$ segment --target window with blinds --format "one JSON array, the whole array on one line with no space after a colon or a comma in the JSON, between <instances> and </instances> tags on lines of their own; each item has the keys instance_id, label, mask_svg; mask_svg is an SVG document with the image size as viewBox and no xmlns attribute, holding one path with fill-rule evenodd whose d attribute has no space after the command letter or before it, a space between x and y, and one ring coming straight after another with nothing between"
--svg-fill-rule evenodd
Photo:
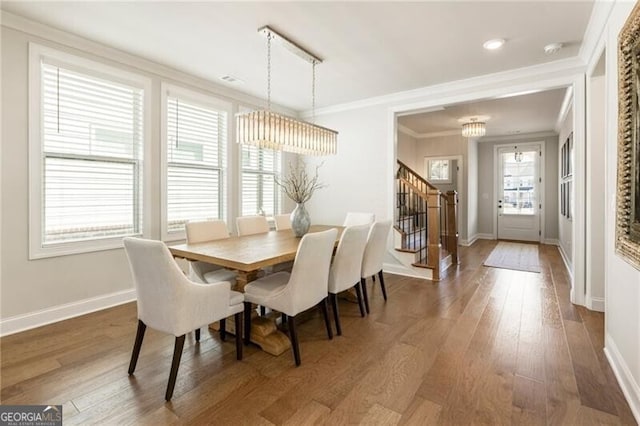
<instances>
[{"instance_id":1,"label":"window with blinds","mask_svg":"<svg viewBox=\"0 0 640 426\"><path fill-rule=\"evenodd\" d=\"M242 189L241 193L242 199L242 216L260 214L268 216L272 216L280 213L280 203L281 191L277 186L274 178L280 174L281 156L281 152L242 144L241 148L242 168L241 185Z\"/></svg>"},{"instance_id":2,"label":"window with blinds","mask_svg":"<svg viewBox=\"0 0 640 426\"><path fill-rule=\"evenodd\" d=\"M187 97L175 96L169 91L166 97L166 117L165 124L166 140L166 233L182 232L186 222L191 220L224 219L225 205L225 157L226 153L228 112L222 108L217 108L208 104L193 101Z\"/></svg>"},{"instance_id":3,"label":"window with blinds","mask_svg":"<svg viewBox=\"0 0 640 426\"><path fill-rule=\"evenodd\" d=\"M41 168L41 246L79 241L142 234L142 184L143 134L143 89L127 85L46 62L41 62Z\"/></svg>"}]
</instances>

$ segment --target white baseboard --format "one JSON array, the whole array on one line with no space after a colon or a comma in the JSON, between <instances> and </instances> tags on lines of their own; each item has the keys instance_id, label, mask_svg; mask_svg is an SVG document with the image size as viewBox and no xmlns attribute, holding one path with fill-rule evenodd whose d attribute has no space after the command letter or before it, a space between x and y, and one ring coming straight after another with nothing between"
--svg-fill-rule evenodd
<instances>
[{"instance_id":1,"label":"white baseboard","mask_svg":"<svg viewBox=\"0 0 640 426\"><path fill-rule=\"evenodd\" d=\"M612 338L606 334L604 352L615 375L618 382L635 418L636 422L640 423L640 387L635 380Z\"/></svg>"},{"instance_id":2,"label":"white baseboard","mask_svg":"<svg viewBox=\"0 0 640 426\"><path fill-rule=\"evenodd\" d=\"M558 239L544 239L543 244L549 245L560 246L560 243Z\"/></svg>"},{"instance_id":3,"label":"white baseboard","mask_svg":"<svg viewBox=\"0 0 640 426\"><path fill-rule=\"evenodd\" d=\"M593 311L601 312L605 312L605 299L602 297L591 297L587 299L586 306L589 309Z\"/></svg>"},{"instance_id":4,"label":"white baseboard","mask_svg":"<svg viewBox=\"0 0 640 426\"><path fill-rule=\"evenodd\" d=\"M109 294L66 304L60 305L29 313L11 317L0 320L0 336L5 336L49 324L97 311L136 300L136 293L134 289L130 289Z\"/></svg>"},{"instance_id":5,"label":"white baseboard","mask_svg":"<svg viewBox=\"0 0 640 426\"><path fill-rule=\"evenodd\" d=\"M420 269L421 274L417 272L413 269L399 264L383 263L383 271L387 273L398 275L430 280L432 279L432 270L425 268L414 268L416 269Z\"/></svg>"},{"instance_id":6,"label":"white baseboard","mask_svg":"<svg viewBox=\"0 0 640 426\"><path fill-rule=\"evenodd\" d=\"M495 239L492 234L489 234L480 233L473 235L470 239L466 239L466 240L462 239L458 242L461 246L465 246L467 247L473 245L477 240L482 239L492 240Z\"/></svg>"},{"instance_id":7,"label":"white baseboard","mask_svg":"<svg viewBox=\"0 0 640 426\"><path fill-rule=\"evenodd\" d=\"M573 281L572 265L567 256L562 245L558 244L558 249L561 255L561 257L569 275Z\"/></svg>"}]
</instances>

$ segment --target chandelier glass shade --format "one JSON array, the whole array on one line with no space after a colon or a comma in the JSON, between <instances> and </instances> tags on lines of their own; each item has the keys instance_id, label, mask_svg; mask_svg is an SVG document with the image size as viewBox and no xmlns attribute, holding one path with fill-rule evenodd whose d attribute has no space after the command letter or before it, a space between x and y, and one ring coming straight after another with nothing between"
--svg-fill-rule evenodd
<instances>
[{"instance_id":1,"label":"chandelier glass shade","mask_svg":"<svg viewBox=\"0 0 640 426\"><path fill-rule=\"evenodd\" d=\"M483 137L486 133L486 123L478 121L472 121L462 124L462 136L468 138Z\"/></svg>"},{"instance_id":2,"label":"chandelier glass shade","mask_svg":"<svg viewBox=\"0 0 640 426\"><path fill-rule=\"evenodd\" d=\"M236 115L236 138L238 143L264 148L295 153L305 155L325 155L336 154L337 148L337 132L308 122L303 121L271 111L260 110Z\"/></svg>"},{"instance_id":3,"label":"chandelier glass shade","mask_svg":"<svg viewBox=\"0 0 640 426\"><path fill-rule=\"evenodd\" d=\"M237 143L275 150L305 155L322 155L337 154L337 138L338 132L304 121L272 111L270 107L271 89L271 40L278 42L294 53L312 64L313 75L312 88L312 110L315 117L315 66L323 61L317 57L269 27L265 26L257 31L267 38L267 94L268 106L266 110L262 110L236 114L236 139Z\"/></svg>"}]
</instances>

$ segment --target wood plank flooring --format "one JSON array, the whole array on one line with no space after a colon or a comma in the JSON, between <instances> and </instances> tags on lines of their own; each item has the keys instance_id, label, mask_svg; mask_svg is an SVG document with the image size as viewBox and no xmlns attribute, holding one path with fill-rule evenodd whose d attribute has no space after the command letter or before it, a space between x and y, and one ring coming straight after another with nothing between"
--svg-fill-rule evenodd
<instances>
[{"instance_id":1,"label":"wood plank flooring","mask_svg":"<svg viewBox=\"0 0 640 426\"><path fill-rule=\"evenodd\" d=\"M126 375L136 329L136 304L128 304L1 339L1 404L63 404L65 424L172 424L271 425L341 424L401 425L534 424L636 424L602 350L604 337L603 315L569 304L569 279L556 247L540 245L541 274L483 267L482 263L495 246L495 241L480 241L469 248L460 248L461 265L449 271L440 283L385 274L389 300L385 303L377 284L370 288L371 315L361 319L356 304L340 301L343 335L328 341L321 317L315 313L298 328L303 366L295 368L290 352L276 358L253 347L246 347L244 361L236 362L233 338L221 343L217 335L205 329L198 344L191 333L187 338L173 398L168 404L163 401L175 338L148 328L135 376Z\"/></svg>"}]
</instances>

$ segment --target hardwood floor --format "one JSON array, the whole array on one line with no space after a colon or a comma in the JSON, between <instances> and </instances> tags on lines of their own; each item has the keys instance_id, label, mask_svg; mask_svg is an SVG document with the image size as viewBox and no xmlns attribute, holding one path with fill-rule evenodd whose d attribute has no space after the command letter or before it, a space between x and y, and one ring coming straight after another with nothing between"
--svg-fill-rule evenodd
<instances>
[{"instance_id":1,"label":"hardwood floor","mask_svg":"<svg viewBox=\"0 0 640 426\"><path fill-rule=\"evenodd\" d=\"M371 314L361 319L357 304L340 301L343 335L328 341L321 316L316 314L298 327L303 365L295 369L291 352L275 358L253 347L246 347L244 361L236 361L233 339L221 342L216 334L203 329L201 341L196 343L193 333L188 334L172 402L165 403L164 397L175 338L148 328L135 375L128 377L127 369L136 330L136 304L124 305L1 339L1 404L63 404L64 424L244 424L248 425L353 424L423 425L428 424L636 424L602 350L604 338L603 315L570 305L567 274L556 247L540 246L541 274L481 267L496 242L482 241L460 251L461 265L438 283L385 274L389 301L385 304L379 287L368 280Z\"/></svg>"}]
</instances>

